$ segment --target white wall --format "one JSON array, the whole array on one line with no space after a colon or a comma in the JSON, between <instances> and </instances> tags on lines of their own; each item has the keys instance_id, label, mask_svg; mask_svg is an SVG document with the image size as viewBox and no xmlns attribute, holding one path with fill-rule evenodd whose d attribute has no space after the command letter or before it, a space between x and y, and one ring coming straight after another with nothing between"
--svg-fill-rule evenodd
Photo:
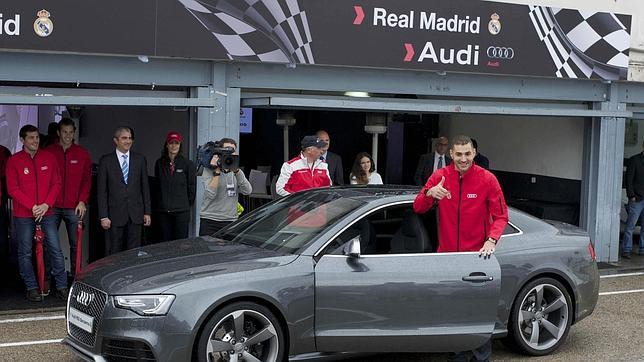
<instances>
[{"instance_id":1,"label":"white wall","mask_svg":"<svg viewBox=\"0 0 644 362\"><path fill-rule=\"evenodd\" d=\"M631 32L631 50L629 56L630 62L628 79L634 81L644 81L644 0L506 0L502 2L510 3L532 5L539 5L586 10L609 12L632 15Z\"/></svg>"},{"instance_id":2,"label":"white wall","mask_svg":"<svg viewBox=\"0 0 644 362\"><path fill-rule=\"evenodd\" d=\"M581 180L582 175L584 122L582 118L570 118L502 116L453 114L455 115L441 115L440 124L441 134L450 137L463 134L473 137L478 141L480 152L490 159L490 168L494 170L533 174L577 180Z\"/></svg>"}]
</instances>

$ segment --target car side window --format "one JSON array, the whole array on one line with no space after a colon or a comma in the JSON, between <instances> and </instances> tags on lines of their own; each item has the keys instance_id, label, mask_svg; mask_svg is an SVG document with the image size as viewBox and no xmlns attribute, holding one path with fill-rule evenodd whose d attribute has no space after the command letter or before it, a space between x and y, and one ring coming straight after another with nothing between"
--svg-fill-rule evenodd
<instances>
[{"instance_id":1,"label":"car side window","mask_svg":"<svg viewBox=\"0 0 644 362\"><path fill-rule=\"evenodd\" d=\"M421 217L413 213L411 204L400 204L387 207L377 211L357 221L350 226L331 242L324 251L328 254L342 255L346 243L359 235L361 243L361 255L368 255L399 254L429 252L431 245Z\"/></svg>"}]
</instances>

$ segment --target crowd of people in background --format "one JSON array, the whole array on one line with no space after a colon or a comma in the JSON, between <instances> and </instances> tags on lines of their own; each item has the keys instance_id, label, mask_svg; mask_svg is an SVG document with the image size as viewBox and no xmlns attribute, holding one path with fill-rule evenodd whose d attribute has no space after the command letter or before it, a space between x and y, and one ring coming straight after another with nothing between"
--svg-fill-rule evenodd
<instances>
[{"instance_id":1,"label":"crowd of people in background","mask_svg":"<svg viewBox=\"0 0 644 362\"><path fill-rule=\"evenodd\" d=\"M144 227L157 223L160 241L188 238L191 222L191 213L197 196L197 165L184 155L184 137L178 132L168 131L159 157L154 164L154 176L158 185L158 194L152 194L148 178L148 163L143 155L131 150L135 140L133 129L125 126L117 128L113 135L114 150L99 158L96 185L92 185L92 160L87 149L75 143L76 126L73 120L64 117L60 122L50 124L48 136L42 138L35 126L26 125L20 131L21 151L13 155L4 147L0 147L0 176L2 180L0 218L1 256L6 259L8 227L6 211L7 197L12 198L19 271L30 301L40 301L49 291L52 278L56 296L66 298L68 292L63 253L58 235L59 226L64 223L69 242L70 278L81 266L76 264L77 240L87 214L91 188L96 186L97 204L97 218L104 233L106 255L141 246ZM283 163L274 188L280 197L311 188L328 187L345 184L342 156L330 151L331 137L324 129L301 139L299 153L292 159ZM243 209L238 196L252 194L252 187L242 169L222 166L219 155L215 154L203 171L203 196L199 210L199 236L211 235L236 220ZM452 160L448 153L449 143L446 137L438 137L434 145L434 151L420 156L414 180L421 187L438 170L451 164ZM349 173L349 183L353 185L384 184L371 154L360 151L355 157ZM44 233L47 268L46 286L41 287L36 284L32 251L34 236L37 229ZM225 137L218 143L237 154L237 141ZM487 159L478 152L473 162L485 168L490 167ZM472 139L474 150L477 142Z\"/></svg>"}]
</instances>

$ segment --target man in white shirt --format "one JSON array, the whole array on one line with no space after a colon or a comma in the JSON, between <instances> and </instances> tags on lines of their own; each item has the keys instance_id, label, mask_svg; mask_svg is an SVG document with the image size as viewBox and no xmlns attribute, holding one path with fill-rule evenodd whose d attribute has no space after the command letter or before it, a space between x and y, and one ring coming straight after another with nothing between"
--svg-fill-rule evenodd
<instances>
[{"instance_id":1,"label":"man in white shirt","mask_svg":"<svg viewBox=\"0 0 644 362\"><path fill-rule=\"evenodd\" d=\"M436 139L435 143L434 152L421 155L415 174L414 179L415 184L419 186L423 186L431 174L435 171L450 164L452 159L447 154L449 147L449 142L447 137L441 136Z\"/></svg>"}]
</instances>

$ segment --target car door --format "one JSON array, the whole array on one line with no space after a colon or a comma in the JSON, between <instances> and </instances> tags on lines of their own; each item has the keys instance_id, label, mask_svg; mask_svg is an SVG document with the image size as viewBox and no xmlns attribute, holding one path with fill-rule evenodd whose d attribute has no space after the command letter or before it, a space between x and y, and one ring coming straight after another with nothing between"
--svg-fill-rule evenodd
<instances>
[{"instance_id":1,"label":"car door","mask_svg":"<svg viewBox=\"0 0 644 362\"><path fill-rule=\"evenodd\" d=\"M352 257L326 249L315 266L315 326L316 344L319 351L391 352L398 351L427 352L468 350L479 347L491 336L496 319L496 313L500 291L500 267L496 257L482 258L476 253L406 253L392 254L382 251L358 257ZM365 223L367 218L356 222ZM344 231L336 237L341 238Z\"/></svg>"}]
</instances>

